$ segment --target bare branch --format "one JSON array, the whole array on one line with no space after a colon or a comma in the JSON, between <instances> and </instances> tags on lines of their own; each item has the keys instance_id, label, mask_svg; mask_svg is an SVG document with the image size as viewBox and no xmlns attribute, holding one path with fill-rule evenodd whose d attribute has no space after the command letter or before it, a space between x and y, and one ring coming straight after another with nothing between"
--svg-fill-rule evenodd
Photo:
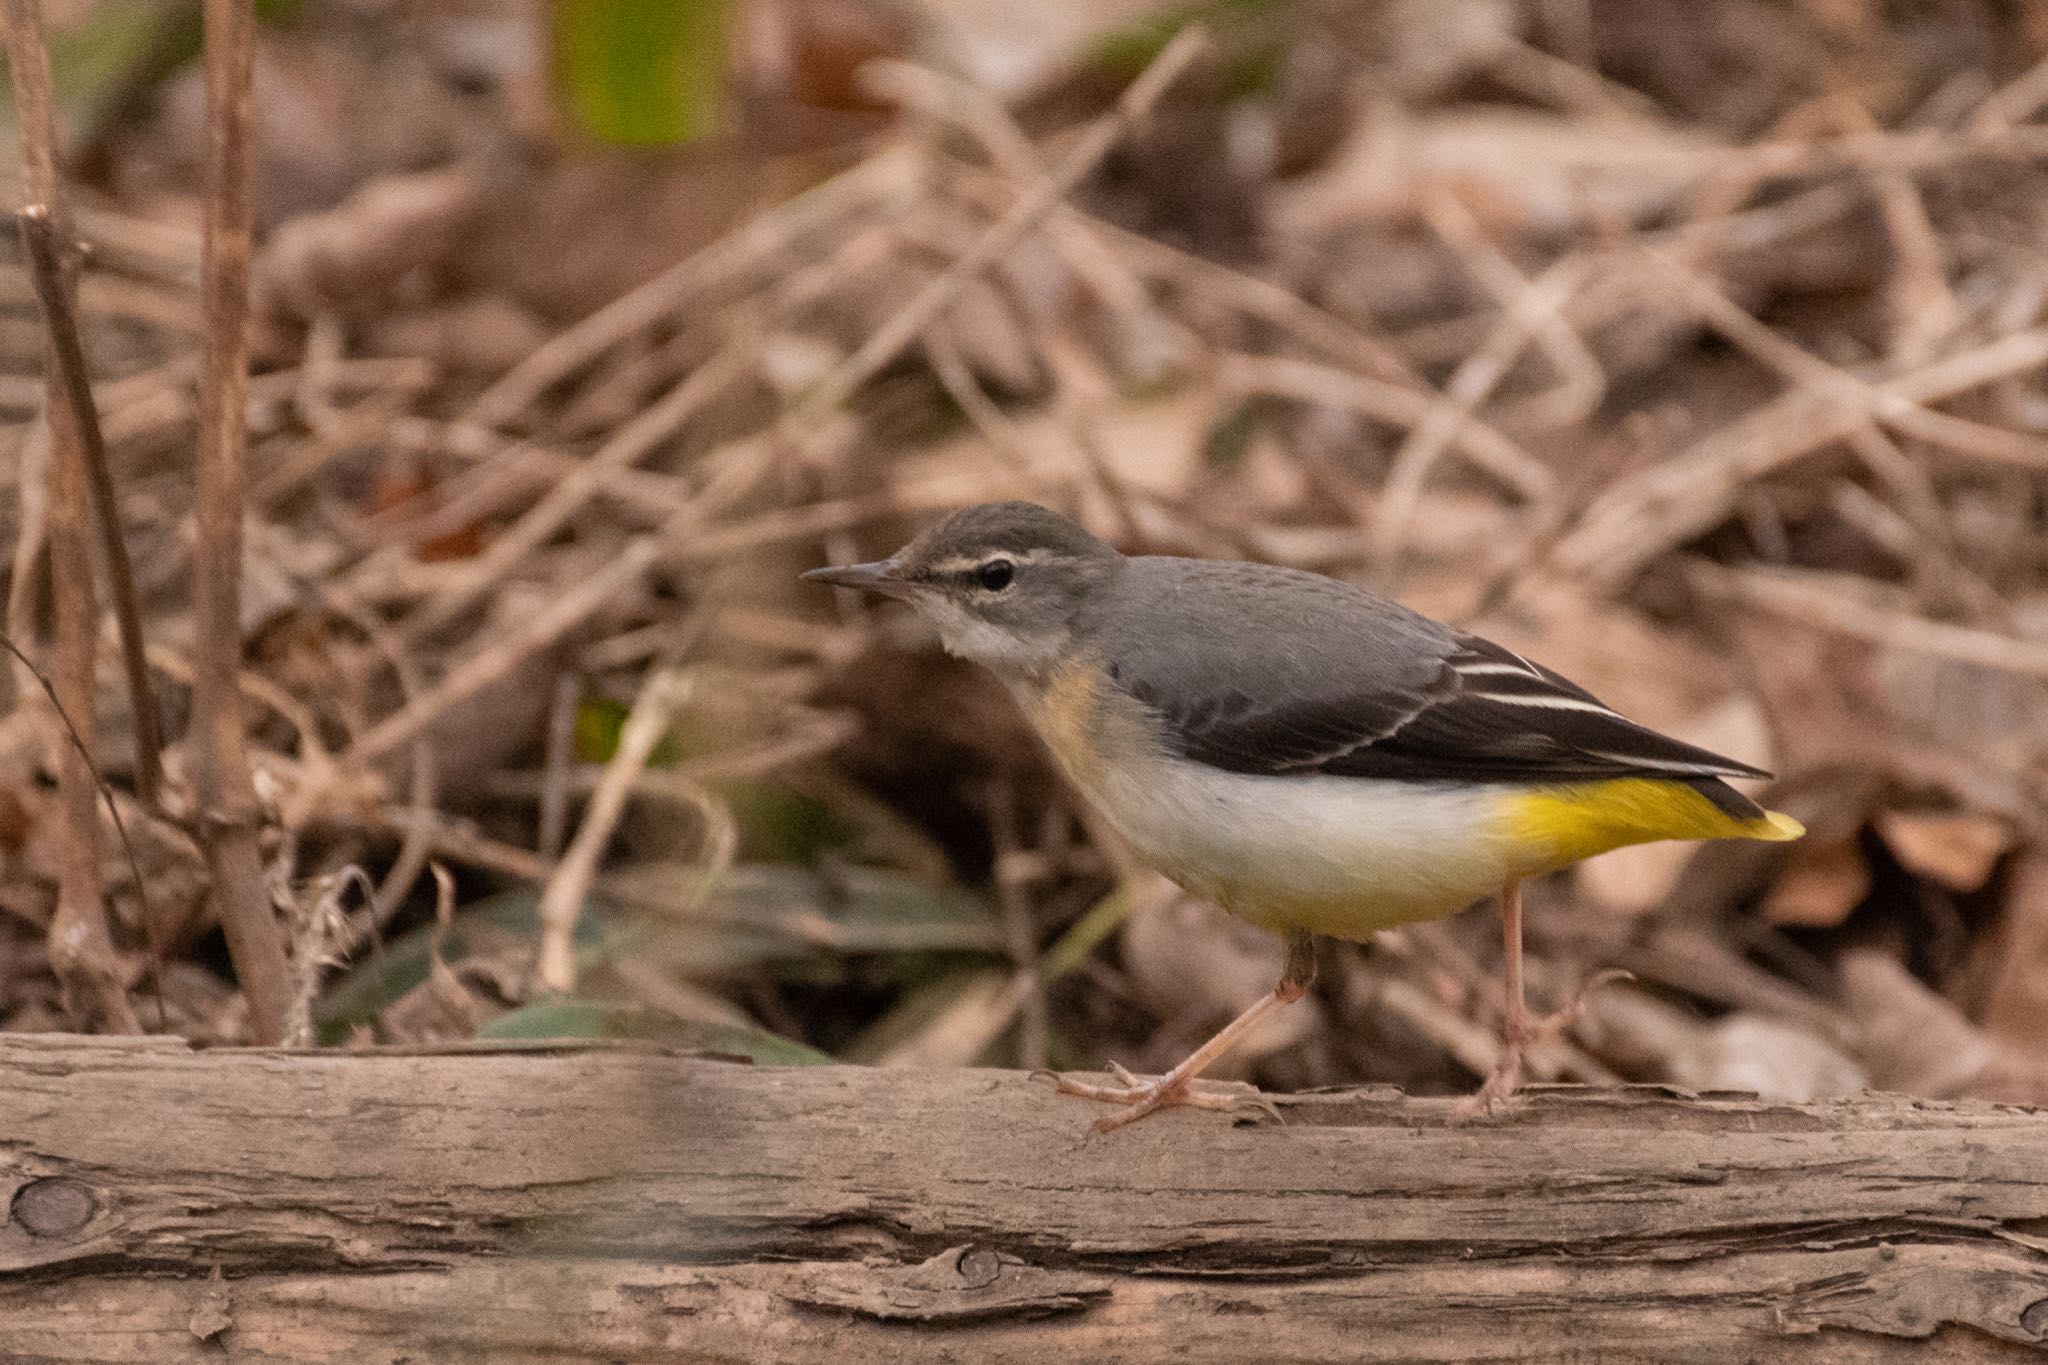
<instances>
[{"instance_id":1,"label":"bare branch","mask_svg":"<svg viewBox=\"0 0 2048 1365\"><path fill-rule=\"evenodd\" d=\"M135 786L147 808L159 808L162 783L161 726L149 674L131 564L121 526L109 461L92 392L74 305L74 282L69 264L74 244L56 237L51 206L31 203L18 216L51 346L53 362L78 429L111 592L135 720L136 755Z\"/></svg>"},{"instance_id":2,"label":"bare branch","mask_svg":"<svg viewBox=\"0 0 2048 1365\"><path fill-rule=\"evenodd\" d=\"M248 285L251 249L250 92L253 34L252 0L205 0L205 58L209 121L204 248L205 350L198 437L193 598L197 625L192 731L201 838L214 884L216 905L239 982L249 1002L252 1034L262 1042L282 1039L291 992L283 941L266 883L258 840L260 814L249 769L236 680L241 651L239 628L243 514L247 484L245 415L248 389Z\"/></svg>"},{"instance_id":3,"label":"bare branch","mask_svg":"<svg viewBox=\"0 0 2048 1365\"><path fill-rule=\"evenodd\" d=\"M81 407L68 386L58 319L64 317L75 263L50 250L47 281L37 257L37 286L51 321L52 342L45 363L44 412L49 431L48 516L49 563L57 620L51 696L75 743L61 750L59 782L66 829L61 858L58 903L47 936L52 964L67 984L84 986L97 998L101 1022L119 1032L141 1031L129 1002L107 924L98 848L97 773L92 754L96 738L95 651L98 618L88 534L90 393ZM36 246L35 226L56 230L55 242L71 242L55 166L55 129L48 57L37 0L6 0L6 43L30 209L20 217L32 255ZM76 381L84 384L81 359Z\"/></svg>"},{"instance_id":4,"label":"bare branch","mask_svg":"<svg viewBox=\"0 0 2048 1365\"><path fill-rule=\"evenodd\" d=\"M114 793L95 763L82 734L59 700L54 683L12 639L0 633L0 646L38 682L63 726L73 750L91 769L96 786L120 841L135 884L145 924L155 925L156 918L138 856ZM163 1005L159 980L157 1001L160 1025L164 1016ZM152 968L159 966L153 951Z\"/></svg>"}]
</instances>

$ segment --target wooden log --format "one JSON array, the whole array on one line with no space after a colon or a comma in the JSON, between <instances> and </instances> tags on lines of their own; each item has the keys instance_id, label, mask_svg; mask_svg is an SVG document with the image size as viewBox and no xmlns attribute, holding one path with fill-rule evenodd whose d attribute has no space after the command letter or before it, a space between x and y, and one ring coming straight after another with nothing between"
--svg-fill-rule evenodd
<instances>
[{"instance_id":1,"label":"wooden log","mask_svg":"<svg viewBox=\"0 0 2048 1365\"><path fill-rule=\"evenodd\" d=\"M195 1051L166 1040L11 1036L0 1047L0 1361L725 1361L848 1362L1848 1360L2035 1360L2048 1340L2048 1114L1884 1096L1802 1106L1650 1090L1543 1090L1508 1116L1454 1128L1447 1103L1367 1090L1280 1098L1283 1123L1180 1110L1104 1137L1087 1127L1097 1110L1013 1072L756 1068L647 1050L574 1046L371 1052Z\"/></svg>"}]
</instances>

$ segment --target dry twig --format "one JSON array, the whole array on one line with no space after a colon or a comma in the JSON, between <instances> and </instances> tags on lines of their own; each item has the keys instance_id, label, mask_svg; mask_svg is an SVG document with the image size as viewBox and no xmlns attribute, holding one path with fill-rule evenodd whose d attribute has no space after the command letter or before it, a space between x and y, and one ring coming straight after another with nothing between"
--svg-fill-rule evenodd
<instances>
[{"instance_id":1,"label":"dry twig","mask_svg":"<svg viewBox=\"0 0 2048 1365\"><path fill-rule=\"evenodd\" d=\"M816 229L899 194L915 179L916 159L908 148L894 145L860 165L758 217L735 234L677 264L653 280L609 304L547 343L490 387L469 409L464 420L482 426L500 425L530 406L541 394L618 343L670 315L714 284L727 284L788 251L791 246Z\"/></svg>"},{"instance_id":2,"label":"dry twig","mask_svg":"<svg viewBox=\"0 0 2048 1365\"><path fill-rule=\"evenodd\" d=\"M56 237L56 213L46 204L29 204L20 214L21 229L57 370L61 378L84 463L99 531L133 710L136 742L135 785L146 808L160 805L162 778L160 723L146 661L140 612L105 446L71 296L70 245Z\"/></svg>"},{"instance_id":3,"label":"dry twig","mask_svg":"<svg viewBox=\"0 0 2048 1365\"><path fill-rule=\"evenodd\" d=\"M1849 438L1872 418L1870 402L1803 388L1764 405L1652 467L1608 487L1589 506L1574 529L1558 545L1554 559L1568 571L1608 585L1627 581L1654 559L1725 520L1745 487L1833 441ZM1909 371L1878 386L1890 416L2048 363L2048 329L2036 328L2009 334ZM1991 459L1982 449L1966 453Z\"/></svg>"},{"instance_id":4,"label":"dry twig","mask_svg":"<svg viewBox=\"0 0 2048 1365\"><path fill-rule=\"evenodd\" d=\"M1727 595L1776 616L1815 628L1889 648L2033 677L2048 678L2048 643L1926 618L1871 603L1857 590L1861 583L1841 575L1799 575L1758 571L1731 572L1695 565L1694 576L1716 593Z\"/></svg>"},{"instance_id":5,"label":"dry twig","mask_svg":"<svg viewBox=\"0 0 2048 1365\"><path fill-rule=\"evenodd\" d=\"M541 940L536 974L543 988L567 992L576 984L572 936L599 862L622 815L634 781L689 698L693 682L687 673L666 670L647 681L623 725L617 746L578 829L543 892L540 904Z\"/></svg>"},{"instance_id":6,"label":"dry twig","mask_svg":"<svg viewBox=\"0 0 2048 1365\"><path fill-rule=\"evenodd\" d=\"M103 1022L118 1032L138 1032L108 928L99 855L95 665L98 617L88 531L92 479L89 463L93 408L74 334L58 330L70 318L69 297L74 264L65 258L72 239L55 164L55 130L48 58L38 0L7 0L6 42L29 202L20 219L29 250L49 276L37 275L51 334L46 356L43 411L50 437L47 511L51 584L56 608L53 698L76 742L59 750L59 781L65 825L57 907L47 933L51 962L67 985L84 986L96 999ZM74 387L85 389L82 404Z\"/></svg>"},{"instance_id":7,"label":"dry twig","mask_svg":"<svg viewBox=\"0 0 2048 1365\"><path fill-rule=\"evenodd\" d=\"M263 1043L283 1039L292 994L283 941L268 891L259 842L261 816L248 763L238 689L243 515L247 487L245 418L248 390L248 286L251 245L250 152L250 89L254 18L251 0L205 0L205 59L210 130L204 244L206 341L199 427L193 596L197 628L192 724L201 839L214 882L215 901L237 975L249 1002L252 1034Z\"/></svg>"},{"instance_id":8,"label":"dry twig","mask_svg":"<svg viewBox=\"0 0 2048 1365\"><path fill-rule=\"evenodd\" d=\"M1005 256L1081 183L1134 127L1207 46L1206 34L1198 25L1183 28L1118 100L1116 108L1085 131L1045 178L1013 203L1007 213L965 253L958 257L866 338L859 349L818 384L792 414L803 425L836 408L898 356L953 300L962 286Z\"/></svg>"}]
</instances>

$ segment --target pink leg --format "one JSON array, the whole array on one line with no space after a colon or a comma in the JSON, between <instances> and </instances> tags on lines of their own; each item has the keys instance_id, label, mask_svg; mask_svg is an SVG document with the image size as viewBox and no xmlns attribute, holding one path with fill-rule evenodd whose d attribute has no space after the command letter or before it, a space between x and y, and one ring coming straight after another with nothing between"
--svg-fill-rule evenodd
<instances>
[{"instance_id":1,"label":"pink leg","mask_svg":"<svg viewBox=\"0 0 2048 1365\"><path fill-rule=\"evenodd\" d=\"M1508 883L1501 892L1505 966L1505 997L1503 1043L1496 1064L1479 1090L1460 1104L1454 1114L1459 1122L1490 1111L1516 1093L1522 1083L1526 1051L1530 1045L1545 1041L1571 1025L1581 1013L1586 994L1597 985L1627 973L1603 973L1590 980L1567 1007L1551 1015L1535 1015L1529 1009L1525 998L1523 940L1522 887L1519 879Z\"/></svg>"},{"instance_id":2,"label":"pink leg","mask_svg":"<svg viewBox=\"0 0 2048 1365\"><path fill-rule=\"evenodd\" d=\"M1165 1107L1186 1107L1229 1110L1252 1106L1277 1114L1269 1103L1256 1094L1204 1092L1192 1086L1197 1076L1245 1035L1263 1015L1277 1007L1300 1000L1307 992L1316 974L1311 936L1297 932L1288 935L1286 966L1281 980L1270 994L1261 998L1165 1075L1147 1083L1113 1062L1110 1068L1122 1084L1106 1085L1080 1081L1047 1072L1061 1093L1128 1106L1119 1112L1097 1120L1094 1127L1106 1133Z\"/></svg>"},{"instance_id":3,"label":"pink leg","mask_svg":"<svg viewBox=\"0 0 2048 1365\"><path fill-rule=\"evenodd\" d=\"M1490 1111L1514 1093L1521 1083L1526 1045L1532 1040L1534 1022L1527 1008L1524 986L1521 882L1517 879L1504 886L1501 896L1505 957L1505 1020L1502 1046L1494 1068L1478 1091L1459 1105L1456 1115L1461 1119Z\"/></svg>"}]
</instances>

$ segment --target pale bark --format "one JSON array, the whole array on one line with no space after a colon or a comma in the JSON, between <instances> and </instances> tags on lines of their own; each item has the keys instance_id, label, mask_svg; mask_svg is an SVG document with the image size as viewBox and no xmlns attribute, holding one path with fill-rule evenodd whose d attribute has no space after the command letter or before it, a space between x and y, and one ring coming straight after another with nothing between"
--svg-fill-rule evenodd
<instances>
[{"instance_id":1,"label":"pale bark","mask_svg":"<svg viewBox=\"0 0 2048 1365\"><path fill-rule=\"evenodd\" d=\"M1541 1093L1510 1118L1447 1127L1449 1104L1365 1091L1281 1099L1283 1125L1177 1110L1103 1137L1087 1128L1097 1109L1013 1072L758 1068L647 1051L571 1046L422 1053L193 1052L159 1040L0 1038L0 1360L663 1361L1538 1360L1983 1360L2037 1358L2048 1325L2048 1115L1987 1105L1924 1104L1888 1096L1802 1107L1650 1091Z\"/></svg>"}]
</instances>

